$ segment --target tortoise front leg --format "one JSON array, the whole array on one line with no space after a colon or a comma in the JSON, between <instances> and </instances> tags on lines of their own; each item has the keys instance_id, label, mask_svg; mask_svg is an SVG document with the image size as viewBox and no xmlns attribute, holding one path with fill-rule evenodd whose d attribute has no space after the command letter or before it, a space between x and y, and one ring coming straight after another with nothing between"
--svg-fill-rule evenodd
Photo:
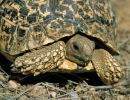
<instances>
[{"instance_id":1,"label":"tortoise front leg","mask_svg":"<svg viewBox=\"0 0 130 100\"><path fill-rule=\"evenodd\" d=\"M34 50L23 55L16 58L14 62L14 65L15 69L19 71L23 74L33 74L35 76L41 74L39 73L44 73L49 71L57 67L63 63L65 56L65 51L66 53L65 46L64 42L60 41L55 43L54 43L48 46L42 47L44 48L39 48L38 50Z\"/></svg>"},{"instance_id":2,"label":"tortoise front leg","mask_svg":"<svg viewBox=\"0 0 130 100\"><path fill-rule=\"evenodd\" d=\"M124 72L123 74L123 70L119 63L115 60L109 52L103 49L95 49L92 57L92 63L95 68L96 71L101 80L106 84L112 84L118 82L122 79Z\"/></svg>"}]
</instances>

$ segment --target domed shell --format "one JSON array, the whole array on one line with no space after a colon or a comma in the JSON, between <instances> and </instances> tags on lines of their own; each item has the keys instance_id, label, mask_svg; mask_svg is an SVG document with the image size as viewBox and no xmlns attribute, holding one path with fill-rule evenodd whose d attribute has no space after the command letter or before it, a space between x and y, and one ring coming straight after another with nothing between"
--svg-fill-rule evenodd
<instances>
[{"instance_id":1,"label":"domed shell","mask_svg":"<svg viewBox=\"0 0 130 100\"><path fill-rule=\"evenodd\" d=\"M100 41L112 50L112 51L117 52L117 51L114 40L115 40L115 18L110 5L109 0L55 0L14 0L4 1L6 2L2 2L1 6L0 15L0 50L7 53L11 55L17 55L17 54L25 52L25 51L40 47L58 40L64 37L69 36L70 36L77 33L77 32L81 32Z\"/></svg>"}]
</instances>

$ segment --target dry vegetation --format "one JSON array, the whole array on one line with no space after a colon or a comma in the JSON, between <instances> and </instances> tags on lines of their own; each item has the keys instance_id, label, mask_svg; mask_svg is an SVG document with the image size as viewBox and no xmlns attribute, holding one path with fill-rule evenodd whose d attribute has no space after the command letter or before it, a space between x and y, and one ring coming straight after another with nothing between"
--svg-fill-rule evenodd
<instances>
[{"instance_id":1,"label":"dry vegetation","mask_svg":"<svg viewBox=\"0 0 130 100\"><path fill-rule=\"evenodd\" d=\"M112 86L105 86L103 85L95 74L87 73L89 74L79 74L81 75L73 74L63 74L57 73L47 74L33 78L29 76L24 77L20 77L14 74L15 78L20 82L16 82L11 80L4 83L0 81L0 100L130 100L130 81L129 77L130 73L130 27L129 29L130 23L130 0L112 0L113 5L118 18L118 24L117 29L118 37L117 42L120 52L121 52L120 57L117 58L126 71L126 79L121 82ZM4 75L8 77L7 73L3 73ZM5 79L2 77L0 77L0 79ZM85 77L87 76L92 76L90 77Z\"/></svg>"}]
</instances>

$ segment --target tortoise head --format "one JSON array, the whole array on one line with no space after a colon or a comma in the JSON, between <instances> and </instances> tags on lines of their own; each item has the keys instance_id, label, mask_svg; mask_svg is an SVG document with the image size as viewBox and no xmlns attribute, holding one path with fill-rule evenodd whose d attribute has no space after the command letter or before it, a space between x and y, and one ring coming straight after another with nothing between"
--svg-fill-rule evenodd
<instances>
[{"instance_id":1,"label":"tortoise head","mask_svg":"<svg viewBox=\"0 0 130 100\"><path fill-rule=\"evenodd\" d=\"M95 49L95 45L94 41L93 41L86 37L79 34L77 34L74 36L67 42L66 47L67 49L66 50L67 56L66 54L67 59L68 59L80 65L86 65L91 59L93 53L94 47Z\"/></svg>"}]
</instances>

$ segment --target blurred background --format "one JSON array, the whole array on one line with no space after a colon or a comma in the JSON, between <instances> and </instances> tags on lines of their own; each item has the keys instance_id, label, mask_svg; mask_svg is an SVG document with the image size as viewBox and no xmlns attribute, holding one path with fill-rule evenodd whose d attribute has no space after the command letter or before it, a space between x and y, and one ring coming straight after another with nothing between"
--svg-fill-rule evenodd
<instances>
[{"instance_id":1,"label":"blurred background","mask_svg":"<svg viewBox=\"0 0 130 100\"><path fill-rule=\"evenodd\" d=\"M113 7L115 11L117 19L117 41L118 47L120 51L120 58L117 59L121 61L119 62L124 66L130 68L130 0L111 0L113 5Z\"/></svg>"}]
</instances>

